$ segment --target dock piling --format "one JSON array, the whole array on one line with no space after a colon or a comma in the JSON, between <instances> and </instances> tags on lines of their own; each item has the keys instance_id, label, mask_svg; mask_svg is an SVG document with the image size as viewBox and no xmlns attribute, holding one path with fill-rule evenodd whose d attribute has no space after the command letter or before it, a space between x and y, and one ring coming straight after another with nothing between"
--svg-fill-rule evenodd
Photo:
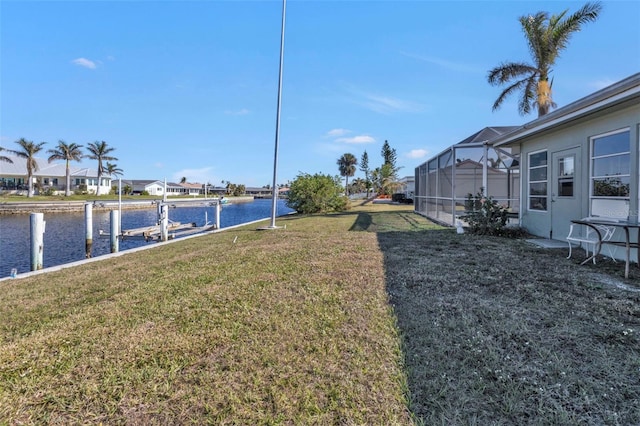
<instances>
[{"instance_id":1,"label":"dock piling","mask_svg":"<svg viewBox=\"0 0 640 426\"><path fill-rule=\"evenodd\" d=\"M92 244L93 227L92 214L92 203L85 203L84 209L85 217L85 254L86 258L91 258Z\"/></svg>"},{"instance_id":2,"label":"dock piling","mask_svg":"<svg viewBox=\"0 0 640 426\"><path fill-rule=\"evenodd\" d=\"M31 253L31 271L43 269L43 235L45 231L45 222L43 213L30 213Z\"/></svg>"},{"instance_id":3,"label":"dock piling","mask_svg":"<svg viewBox=\"0 0 640 426\"><path fill-rule=\"evenodd\" d=\"M160 227L161 237L161 241L168 241L168 205L164 204L163 204L161 208L161 220Z\"/></svg>"},{"instance_id":4,"label":"dock piling","mask_svg":"<svg viewBox=\"0 0 640 426\"><path fill-rule=\"evenodd\" d=\"M215 227L216 229L220 229L220 219L221 205L220 201L218 201L215 206Z\"/></svg>"},{"instance_id":5,"label":"dock piling","mask_svg":"<svg viewBox=\"0 0 640 426\"><path fill-rule=\"evenodd\" d=\"M119 212L116 210L110 210L110 243L111 253L117 253L119 250L119 237L120 221Z\"/></svg>"}]
</instances>

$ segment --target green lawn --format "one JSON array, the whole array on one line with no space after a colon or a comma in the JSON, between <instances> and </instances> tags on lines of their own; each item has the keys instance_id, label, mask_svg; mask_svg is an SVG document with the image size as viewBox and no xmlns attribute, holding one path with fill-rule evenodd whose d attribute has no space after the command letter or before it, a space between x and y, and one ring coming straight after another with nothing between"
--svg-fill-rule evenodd
<instances>
[{"instance_id":1,"label":"green lawn","mask_svg":"<svg viewBox=\"0 0 640 426\"><path fill-rule=\"evenodd\" d=\"M358 214L345 214L302 218L288 217L278 221L285 229L258 232L253 226L176 242L145 251L48 274L0 282L0 336L0 418L9 423L102 423L163 424L410 424L406 400L406 382L395 319L386 299L383 256L373 232L349 232ZM432 225L420 220L424 230Z\"/></svg>"},{"instance_id":2,"label":"green lawn","mask_svg":"<svg viewBox=\"0 0 640 426\"><path fill-rule=\"evenodd\" d=\"M640 424L640 272L634 264L630 280L623 280L624 264L609 262L580 266L578 259L565 260L566 251L538 249L523 241L455 234L455 230L442 228L411 212L412 206L368 205L356 207L347 213L278 219L279 230L259 231L251 226L203 236L56 272L0 282L0 424L361 424L365 425L454 424Z\"/></svg>"}]
</instances>

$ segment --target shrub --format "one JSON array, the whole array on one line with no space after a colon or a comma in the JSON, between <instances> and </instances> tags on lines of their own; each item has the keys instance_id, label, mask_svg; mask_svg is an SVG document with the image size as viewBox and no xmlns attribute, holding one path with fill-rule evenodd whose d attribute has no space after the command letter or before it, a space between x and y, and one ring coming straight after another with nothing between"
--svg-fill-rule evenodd
<instances>
[{"instance_id":1,"label":"shrub","mask_svg":"<svg viewBox=\"0 0 640 426\"><path fill-rule=\"evenodd\" d=\"M499 204L490 196L484 196L482 188L476 195L468 194L465 206L467 213L461 218L469 224L469 232L482 235L504 235L504 230L506 226L508 217L508 213L507 209Z\"/></svg>"},{"instance_id":2,"label":"shrub","mask_svg":"<svg viewBox=\"0 0 640 426\"><path fill-rule=\"evenodd\" d=\"M333 177L329 175L317 174L313 175L307 174L299 174L290 186L287 205L298 212L303 214L333 212L347 210L348 206L348 198L343 195L343 191L339 177Z\"/></svg>"},{"instance_id":3,"label":"shrub","mask_svg":"<svg viewBox=\"0 0 640 426\"><path fill-rule=\"evenodd\" d=\"M57 191L52 187L47 187L47 188L42 191L41 190L41 195L48 196L53 196L57 194Z\"/></svg>"},{"instance_id":4,"label":"shrub","mask_svg":"<svg viewBox=\"0 0 640 426\"><path fill-rule=\"evenodd\" d=\"M74 190L74 194L79 195L83 195L87 193L87 185L85 184L81 184L77 186L78 187Z\"/></svg>"}]
</instances>

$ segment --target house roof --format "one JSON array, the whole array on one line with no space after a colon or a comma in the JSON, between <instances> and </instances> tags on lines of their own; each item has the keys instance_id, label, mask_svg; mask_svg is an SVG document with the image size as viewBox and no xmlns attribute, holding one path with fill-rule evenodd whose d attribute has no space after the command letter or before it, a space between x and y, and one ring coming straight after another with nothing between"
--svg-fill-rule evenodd
<instances>
[{"instance_id":1,"label":"house roof","mask_svg":"<svg viewBox=\"0 0 640 426\"><path fill-rule=\"evenodd\" d=\"M97 177L97 171L86 168L82 168L80 169L71 169L71 176L86 177Z\"/></svg>"},{"instance_id":2,"label":"house roof","mask_svg":"<svg viewBox=\"0 0 640 426\"><path fill-rule=\"evenodd\" d=\"M164 185L164 183L158 180L122 180L122 184L123 183L131 185L135 184L136 185L148 185L156 183L160 185Z\"/></svg>"},{"instance_id":3,"label":"house roof","mask_svg":"<svg viewBox=\"0 0 640 426\"><path fill-rule=\"evenodd\" d=\"M205 186L203 184L197 183L192 183L187 182L178 184L180 186L184 188L193 189L201 189Z\"/></svg>"},{"instance_id":4,"label":"house roof","mask_svg":"<svg viewBox=\"0 0 640 426\"><path fill-rule=\"evenodd\" d=\"M53 162L49 163L45 158L35 158L39 169L32 174L36 177L66 177L66 164ZM14 163L0 162L0 174L7 176L26 176L26 159L15 155L6 155L3 151L3 156L9 157ZM70 165L70 176L97 177L97 171L94 169L74 167Z\"/></svg>"},{"instance_id":5,"label":"house roof","mask_svg":"<svg viewBox=\"0 0 640 426\"><path fill-rule=\"evenodd\" d=\"M486 127L475 133L457 144L455 145L461 145L477 143L481 143L490 142L500 136L515 130L518 129L518 126L494 126L492 127Z\"/></svg>"},{"instance_id":6,"label":"house roof","mask_svg":"<svg viewBox=\"0 0 640 426\"><path fill-rule=\"evenodd\" d=\"M640 72L629 77L556 110L523 125L513 131L498 137L494 141L494 146L498 146L518 143L524 139L558 127L567 125L578 120L582 120L606 109L609 113L633 105L637 105L640 100Z\"/></svg>"}]
</instances>

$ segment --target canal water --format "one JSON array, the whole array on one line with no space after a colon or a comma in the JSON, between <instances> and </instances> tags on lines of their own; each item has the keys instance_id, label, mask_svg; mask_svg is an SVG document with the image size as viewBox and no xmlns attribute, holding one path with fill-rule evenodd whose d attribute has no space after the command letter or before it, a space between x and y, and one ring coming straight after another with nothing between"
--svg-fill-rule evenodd
<instances>
[{"instance_id":1,"label":"canal water","mask_svg":"<svg viewBox=\"0 0 640 426\"><path fill-rule=\"evenodd\" d=\"M43 240L43 264L45 268L85 259L85 245L84 212L68 212L66 213L44 213L45 229ZM18 274L30 271L30 214L16 214L14 215L0 215L0 278L9 276L14 267ZM251 202L223 205L220 215L220 227L223 228L271 217L271 199L257 199ZM169 221L184 223L194 223L199 227L205 225L205 219L212 225L215 221L215 206L199 207L178 207L169 209ZM99 237L99 230L110 232L109 211L93 211L93 235L92 258L110 253L110 244L109 237ZM122 210L122 230L155 225L157 221L157 211L154 209ZM119 252L157 242L146 242L141 238L126 238L119 242ZM278 200L277 212L279 216L292 212L284 200Z\"/></svg>"}]
</instances>

